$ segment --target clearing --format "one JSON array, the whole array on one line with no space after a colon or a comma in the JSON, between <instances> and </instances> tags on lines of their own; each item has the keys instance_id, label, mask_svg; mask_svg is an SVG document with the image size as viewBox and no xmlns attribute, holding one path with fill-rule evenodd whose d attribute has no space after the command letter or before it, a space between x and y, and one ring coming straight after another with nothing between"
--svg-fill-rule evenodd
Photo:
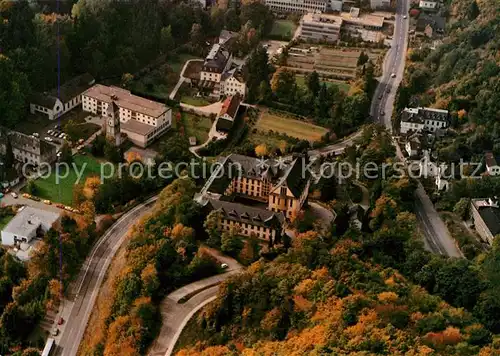
<instances>
[{"instance_id":1,"label":"clearing","mask_svg":"<svg viewBox=\"0 0 500 356\"><path fill-rule=\"evenodd\" d=\"M66 178L61 178L65 176L64 168L61 168L59 184L56 181L55 169L53 169L50 175L46 178L40 178L35 181L37 191L35 195L42 199L46 199L67 205L72 205L73 197L73 189L78 177L76 170L80 173L83 168L83 173L79 183L84 184L87 177L95 175L100 176L101 172L101 164L97 159L89 155L74 155L73 160L74 166L71 164L69 173ZM76 169L72 168L76 165Z\"/></svg>"},{"instance_id":2,"label":"clearing","mask_svg":"<svg viewBox=\"0 0 500 356\"><path fill-rule=\"evenodd\" d=\"M208 138L208 134L212 126L212 122L209 117L200 116L189 113L183 112L182 117L183 122L185 127L187 137L194 136L197 138L197 144L201 144L205 142Z\"/></svg>"},{"instance_id":3,"label":"clearing","mask_svg":"<svg viewBox=\"0 0 500 356\"><path fill-rule=\"evenodd\" d=\"M343 81L333 80L321 80L321 84L325 83L328 87L332 86L336 86L342 91L346 93L350 91L350 85L347 83ZM306 86L305 81L305 76L303 75L296 75L296 81L297 85L301 87L305 87Z\"/></svg>"},{"instance_id":4,"label":"clearing","mask_svg":"<svg viewBox=\"0 0 500 356\"><path fill-rule=\"evenodd\" d=\"M304 121L265 112L261 116L256 125L257 130L267 132L271 130L274 132L283 133L295 138L308 140L311 141L319 141L324 134L328 133L328 129Z\"/></svg>"},{"instance_id":5,"label":"clearing","mask_svg":"<svg viewBox=\"0 0 500 356\"><path fill-rule=\"evenodd\" d=\"M275 21L274 21L272 29L270 33L270 37L274 38L275 37L279 37L282 39L286 39L290 40L292 39L294 34L297 27L297 26L293 21L289 20L277 20Z\"/></svg>"}]
</instances>

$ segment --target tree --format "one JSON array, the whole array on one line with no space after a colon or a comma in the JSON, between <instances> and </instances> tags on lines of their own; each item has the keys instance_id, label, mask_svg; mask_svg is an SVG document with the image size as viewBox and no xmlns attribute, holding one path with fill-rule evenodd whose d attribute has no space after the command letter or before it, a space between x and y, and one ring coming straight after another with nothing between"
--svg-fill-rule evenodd
<instances>
[{"instance_id":1,"label":"tree","mask_svg":"<svg viewBox=\"0 0 500 356\"><path fill-rule=\"evenodd\" d=\"M172 28L169 24L169 26L164 27L161 29L160 38L160 48L163 53L166 53L173 49L175 44L174 39L172 35Z\"/></svg>"},{"instance_id":2,"label":"tree","mask_svg":"<svg viewBox=\"0 0 500 356\"><path fill-rule=\"evenodd\" d=\"M26 191L28 194L35 195L37 194L37 186L34 179L29 179L26 186Z\"/></svg>"},{"instance_id":3,"label":"tree","mask_svg":"<svg viewBox=\"0 0 500 356\"><path fill-rule=\"evenodd\" d=\"M12 146L10 137L7 134L6 146L4 160L4 164L6 168L14 167L15 160Z\"/></svg>"},{"instance_id":4,"label":"tree","mask_svg":"<svg viewBox=\"0 0 500 356\"><path fill-rule=\"evenodd\" d=\"M70 164L73 162L73 156L72 151L67 142L64 142L60 150L60 159L59 157L60 162L64 162Z\"/></svg>"},{"instance_id":5,"label":"tree","mask_svg":"<svg viewBox=\"0 0 500 356\"><path fill-rule=\"evenodd\" d=\"M468 19L471 21L475 20L479 15L480 14L480 10L476 1L477 0L473 0L470 4L469 6L468 13Z\"/></svg>"},{"instance_id":6,"label":"tree","mask_svg":"<svg viewBox=\"0 0 500 356\"><path fill-rule=\"evenodd\" d=\"M308 88L311 93L315 96L317 95L321 87L320 81L319 78L319 74L315 71L313 71L313 72L306 76L306 83Z\"/></svg>"},{"instance_id":7,"label":"tree","mask_svg":"<svg viewBox=\"0 0 500 356\"><path fill-rule=\"evenodd\" d=\"M357 66L363 66L369 60L369 56L363 51L362 51L359 56L357 62Z\"/></svg>"},{"instance_id":8,"label":"tree","mask_svg":"<svg viewBox=\"0 0 500 356\"><path fill-rule=\"evenodd\" d=\"M232 226L229 231L222 232L221 241L221 251L231 256L236 257L240 252L243 247L243 243L239 235L240 230L239 226Z\"/></svg>"},{"instance_id":9,"label":"tree","mask_svg":"<svg viewBox=\"0 0 500 356\"><path fill-rule=\"evenodd\" d=\"M69 120L64 126L64 131L69 137L70 141L77 142L81 137L81 129L73 120Z\"/></svg>"},{"instance_id":10,"label":"tree","mask_svg":"<svg viewBox=\"0 0 500 356\"><path fill-rule=\"evenodd\" d=\"M220 223L222 218L222 214L219 210L214 210L208 214L205 220L204 225L205 230L208 234L209 238L207 242L210 246L216 247L220 247L221 242Z\"/></svg>"},{"instance_id":11,"label":"tree","mask_svg":"<svg viewBox=\"0 0 500 356\"><path fill-rule=\"evenodd\" d=\"M255 154L259 157L264 157L268 155L268 150L266 144L263 143L255 147Z\"/></svg>"},{"instance_id":12,"label":"tree","mask_svg":"<svg viewBox=\"0 0 500 356\"><path fill-rule=\"evenodd\" d=\"M470 198L461 198L459 202L457 203L453 209L454 213L456 213L461 219L466 220L468 216L471 202Z\"/></svg>"}]
</instances>

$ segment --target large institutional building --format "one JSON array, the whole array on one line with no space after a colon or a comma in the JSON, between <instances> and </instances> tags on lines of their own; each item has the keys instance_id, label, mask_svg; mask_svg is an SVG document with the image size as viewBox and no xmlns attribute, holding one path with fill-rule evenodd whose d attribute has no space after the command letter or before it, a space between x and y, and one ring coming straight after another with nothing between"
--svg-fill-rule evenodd
<instances>
[{"instance_id":1,"label":"large institutional building","mask_svg":"<svg viewBox=\"0 0 500 356\"><path fill-rule=\"evenodd\" d=\"M116 115L119 119L119 128L121 132L126 134L133 143L141 147L145 147L162 134L171 126L172 112L166 105L134 95L129 91L124 89L112 86L110 87L98 84L82 93L82 104L83 110L92 113L109 118L111 112L114 120L116 110ZM117 110L113 109L108 110L111 105Z\"/></svg>"},{"instance_id":2,"label":"large institutional building","mask_svg":"<svg viewBox=\"0 0 500 356\"><path fill-rule=\"evenodd\" d=\"M42 162L53 163L56 159L57 147L52 144L33 136L14 131L6 131L11 144L14 157L17 161L24 163L29 163L35 166L39 166ZM7 139L3 139L2 136L5 133L0 132L0 153L5 153Z\"/></svg>"},{"instance_id":3,"label":"large institutional building","mask_svg":"<svg viewBox=\"0 0 500 356\"><path fill-rule=\"evenodd\" d=\"M265 0L265 4L272 10L276 12L282 12L286 13L293 12L299 13L316 12L324 12L328 9L329 1L327 0Z\"/></svg>"},{"instance_id":4,"label":"large institutional building","mask_svg":"<svg viewBox=\"0 0 500 356\"><path fill-rule=\"evenodd\" d=\"M367 14L369 15L360 15L358 8L351 8L350 13L341 13L337 15L317 13L308 13L304 15L301 21L301 26L299 36L302 39L311 41L328 42L333 43L339 39L342 32L355 37L360 37L367 41L378 41L380 38L380 31L382 30L385 18L382 16Z\"/></svg>"},{"instance_id":5,"label":"large institutional building","mask_svg":"<svg viewBox=\"0 0 500 356\"><path fill-rule=\"evenodd\" d=\"M221 161L219 167L208 180L200 193L194 199L211 210L218 210L223 214L220 223L221 230L227 230L236 224L240 226L242 235L247 236L254 234L257 238L265 239L272 243L280 236L287 220L293 219L298 214L307 198L310 182L310 176L304 167L307 163L305 157L295 157L290 160L269 160L265 161L250 157L236 154L231 154ZM249 205L250 201L255 202Z\"/></svg>"},{"instance_id":6,"label":"large institutional building","mask_svg":"<svg viewBox=\"0 0 500 356\"><path fill-rule=\"evenodd\" d=\"M403 134L410 132L420 132L424 130L435 132L440 129L446 129L450 123L449 114L447 110L443 110L423 107L418 107L416 108L405 108L402 113L400 124L400 132Z\"/></svg>"}]
</instances>

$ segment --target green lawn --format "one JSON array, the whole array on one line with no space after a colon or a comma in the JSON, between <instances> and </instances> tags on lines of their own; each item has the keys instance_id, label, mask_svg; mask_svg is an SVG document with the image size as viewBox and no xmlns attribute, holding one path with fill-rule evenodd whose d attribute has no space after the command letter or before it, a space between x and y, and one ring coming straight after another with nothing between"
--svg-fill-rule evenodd
<instances>
[{"instance_id":1,"label":"green lawn","mask_svg":"<svg viewBox=\"0 0 500 356\"><path fill-rule=\"evenodd\" d=\"M190 95L183 95L180 100L182 103L195 106L206 106L211 104L212 103L202 97L194 97Z\"/></svg>"},{"instance_id":2,"label":"green lawn","mask_svg":"<svg viewBox=\"0 0 500 356\"><path fill-rule=\"evenodd\" d=\"M182 119L184 123L186 130L186 137L195 136L197 139L197 144L204 143L208 138L208 134L212 125L210 118L202 116L199 116L184 112Z\"/></svg>"},{"instance_id":3,"label":"green lawn","mask_svg":"<svg viewBox=\"0 0 500 356\"><path fill-rule=\"evenodd\" d=\"M350 90L350 85L347 83L340 81L321 81L321 84L325 83L328 86L326 87L335 86L339 87L339 91L340 90L346 93ZM301 75L296 75L296 81L297 85L301 87L305 87L306 86L305 81L305 76Z\"/></svg>"},{"instance_id":4,"label":"green lawn","mask_svg":"<svg viewBox=\"0 0 500 356\"><path fill-rule=\"evenodd\" d=\"M100 170L101 166L99 161L93 157L88 155L74 155L74 162L76 169L71 168L67 178L60 178L59 182L57 185L55 171L53 171L47 179L41 178L37 179L35 182L37 189L36 195L41 198L68 205L72 205L73 195L73 189L78 177L76 170L79 172L83 171L82 177L79 183L84 183L87 177L95 175L100 176ZM63 168L59 174L62 176L66 175Z\"/></svg>"},{"instance_id":5,"label":"green lawn","mask_svg":"<svg viewBox=\"0 0 500 356\"><path fill-rule=\"evenodd\" d=\"M265 112L257 122L256 127L258 130L266 132L270 130L274 132L285 133L289 136L298 138L299 139L305 139L311 141L319 141L323 135L327 133L327 129L307 122L282 116L272 114Z\"/></svg>"},{"instance_id":6,"label":"green lawn","mask_svg":"<svg viewBox=\"0 0 500 356\"><path fill-rule=\"evenodd\" d=\"M272 31L271 29L270 36L280 36L284 38L292 39L293 36L297 27L295 23L293 21L287 20L276 20L273 24Z\"/></svg>"}]
</instances>

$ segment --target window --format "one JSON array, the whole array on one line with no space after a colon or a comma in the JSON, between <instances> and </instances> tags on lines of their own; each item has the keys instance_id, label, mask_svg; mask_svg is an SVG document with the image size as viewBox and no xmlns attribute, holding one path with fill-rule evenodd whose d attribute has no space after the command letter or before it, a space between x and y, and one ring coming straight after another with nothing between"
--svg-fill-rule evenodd
<instances>
[{"instance_id":1,"label":"window","mask_svg":"<svg viewBox=\"0 0 500 356\"><path fill-rule=\"evenodd\" d=\"M281 192L280 190L281 195L286 195L287 193L287 188L285 187L281 187Z\"/></svg>"}]
</instances>

